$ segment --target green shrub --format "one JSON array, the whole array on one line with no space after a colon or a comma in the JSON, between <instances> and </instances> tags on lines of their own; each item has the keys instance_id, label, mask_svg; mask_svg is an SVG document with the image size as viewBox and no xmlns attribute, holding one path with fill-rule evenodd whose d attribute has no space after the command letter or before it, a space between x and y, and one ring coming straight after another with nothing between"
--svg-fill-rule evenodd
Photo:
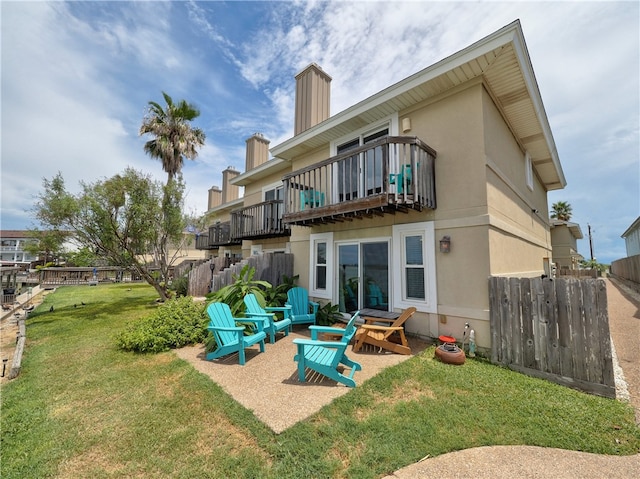
<instances>
[{"instance_id":1,"label":"green shrub","mask_svg":"<svg viewBox=\"0 0 640 479\"><path fill-rule=\"evenodd\" d=\"M203 342L207 334L208 318L206 314L204 304L194 302L191 297L182 297L168 301L162 305L152 314L137 321L116 336L116 344L121 349L143 353L155 353L192 344Z\"/></svg>"},{"instance_id":2,"label":"green shrub","mask_svg":"<svg viewBox=\"0 0 640 479\"><path fill-rule=\"evenodd\" d=\"M291 288L295 287L299 278L299 274L292 277L283 274L282 278L282 282L277 286L270 288L265 291L265 301L268 306L281 307L288 301L287 293Z\"/></svg>"},{"instance_id":3,"label":"green shrub","mask_svg":"<svg viewBox=\"0 0 640 479\"><path fill-rule=\"evenodd\" d=\"M170 289L176 292L176 296L180 297L181 296L187 296L189 282L187 274L178 278L174 278L170 286Z\"/></svg>"},{"instance_id":4,"label":"green shrub","mask_svg":"<svg viewBox=\"0 0 640 479\"><path fill-rule=\"evenodd\" d=\"M271 289L272 285L268 281L254 280L255 268L245 265L242 269L239 274L232 275L234 282L222 288L215 292L207 294L206 298L215 302L221 302L225 303L229 306L234 317L243 317L245 310L244 298L247 294L252 293L257 297L259 304L265 304L265 291Z\"/></svg>"},{"instance_id":5,"label":"green shrub","mask_svg":"<svg viewBox=\"0 0 640 479\"><path fill-rule=\"evenodd\" d=\"M339 309L339 305L334 305L330 302L321 306L318 310L316 314L317 325L327 326L331 326L343 317Z\"/></svg>"}]
</instances>

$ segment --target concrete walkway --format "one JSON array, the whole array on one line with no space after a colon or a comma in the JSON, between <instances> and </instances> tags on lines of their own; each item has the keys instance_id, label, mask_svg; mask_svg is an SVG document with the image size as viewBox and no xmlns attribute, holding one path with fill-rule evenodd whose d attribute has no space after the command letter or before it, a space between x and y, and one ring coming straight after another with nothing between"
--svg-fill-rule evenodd
<instances>
[{"instance_id":1,"label":"concrete walkway","mask_svg":"<svg viewBox=\"0 0 640 479\"><path fill-rule=\"evenodd\" d=\"M640 479L640 454L629 456L612 456L530 446L489 446L463 450L424 460L396 471L383 479L431 479L435 478L454 479L460 478L489 479L511 479L515 478L546 479L596 479L610 477L618 479ZM629 401L636 411L636 421L640 426L640 294L619 281L606 279L609 319L612 340L629 396Z\"/></svg>"},{"instance_id":2,"label":"concrete walkway","mask_svg":"<svg viewBox=\"0 0 640 479\"><path fill-rule=\"evenodd\" d=\"M1 319L3 321L11 317L16 313L23 313L22 307L34 299L45 290L39 285L37 285L31 289L31 293L26 292L16 296L12 309L6 311L2 310L2 314Z\"/></svg>"}]
</instances>

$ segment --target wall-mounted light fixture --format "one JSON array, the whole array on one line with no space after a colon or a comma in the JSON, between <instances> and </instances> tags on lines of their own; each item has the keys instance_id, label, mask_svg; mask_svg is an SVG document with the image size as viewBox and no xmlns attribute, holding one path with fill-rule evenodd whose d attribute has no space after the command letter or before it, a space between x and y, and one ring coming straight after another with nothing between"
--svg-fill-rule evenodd
<instances>
[{"instance_id":1,"label":"wall-mounted light fixture","mask_svg":"<svg viewBox=\"0 0 640 479\"><path fill-rule=\"evenodd\" d=\"M407 117L408 118L403 118L402 123L402 129L403 133L404 133L411 130L411 119Z\"/></svg>"},{"instance_id":2,"label":"wall-mounted light fixture","mask_svg":"<svg viewBox=\"0 0 640 479\"><path fill-rule=\"evenodd\" d=\"M449 253L451 248L451 240L450 236L443 236L439 243L440 245L440 252L443 253Z\"/></svg>"}]
</instances>

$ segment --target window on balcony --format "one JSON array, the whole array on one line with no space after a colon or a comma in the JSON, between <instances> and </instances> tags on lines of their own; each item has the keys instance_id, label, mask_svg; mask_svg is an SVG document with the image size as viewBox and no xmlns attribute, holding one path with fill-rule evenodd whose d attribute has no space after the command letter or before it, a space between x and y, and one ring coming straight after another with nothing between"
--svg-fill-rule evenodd
<instances>
[{"instance_id":1,"label":"window on balcony","mask_svg":"<svg viewBox=\"0 0 640 479\"><path fill-rule=\"evenodd\" d=\"M372 195L381 192L383 187L383 147L378 147L363 153L344 158L338 166L336 178L336 189L338 196L338 201L347 201ZM375 132L361 135L338 145L336 149L337 155L347 153L351 150L389 135L389 128L385 127Z\"/></svg>"},{"instance_id":2,"label":"window on balcony","mask_svg":"<svg viewBox=\"0 0 640 479\"><path fill-rule=\"evenodd\" d=\"M269 187L264 192L264 201L275 201L265 209L264 220L265 223L264 228L268 231L278 231L282 229L282 218L284 211L284 205L282 201L284 198L284 189L281 182L278 186Z\"/></svg>"}]
</instances>

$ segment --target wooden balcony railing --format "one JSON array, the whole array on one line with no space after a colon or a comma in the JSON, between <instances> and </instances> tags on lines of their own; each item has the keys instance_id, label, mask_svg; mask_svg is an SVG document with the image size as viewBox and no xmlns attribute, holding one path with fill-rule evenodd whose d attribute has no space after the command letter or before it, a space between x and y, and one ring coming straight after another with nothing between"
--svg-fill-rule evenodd
<instances>
[{"instance_id":1,"label":"wooden balcony railing","mask_svg":"<svg viewBox=\"0 0 640 479\"><path fill-rule=\"evenodd\" d=\"M207 250L211 249L210 245L209 244L209 239L208 234L201 234L197 236L196 235L196 239L195 248L199 250Z\"/></svg>"},{"instance_id":2,"label":"wooden balcony railing","mask_svg":"<svg viewBox=\"0 0 640 479\"><path fill-rule=\"evenodd\" d=\"M209 228L208 235L200 235L196 240L196 249L202 249L206 250L217 249L221 246L239 244L242 240L231 236L231 221L217 223Z\"/></svg>"},{"instance_id":3,"label":"wooden balcony railing","mask_svg":"<svg viewBox=\"0 0 640 479\"><path fill-rule=\"evenodd\" d=\"M288 236L291 234L289 225L283 222L282 218L284 210L283 200L271 200L238 209L231 212L231 234L232 238L241 239L257 239L284 236Z\"/></svg>"},{"instance_id":4,"label":"wooden balcony railing","mask_svg":"<svg viewBox=\"0 0 640 479\"><path fill-rule=\"evenodd\" d=\"M377 215L412 209L436 208L435 173L435 162L436 152L416 137L385 137L284 176L284 222L289 224L306 225L343 221L358 217Z\"/></svg>"}]
</instances>

